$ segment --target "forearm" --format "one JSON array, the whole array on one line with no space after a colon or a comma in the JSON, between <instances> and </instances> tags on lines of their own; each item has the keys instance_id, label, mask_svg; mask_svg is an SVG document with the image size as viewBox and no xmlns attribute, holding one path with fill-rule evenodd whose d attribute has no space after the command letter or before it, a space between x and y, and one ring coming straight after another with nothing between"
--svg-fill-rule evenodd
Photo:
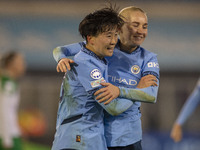
<instances>
[{"instance_id":1,"label":"forearm","mask_svg":"<svg viewBox=\"0 0 200 150\"><path fill-rule=\"evenodd\" d=\"M63 59L61 58L66 58L67 57L63 52L61 47L56 47L53 51L53 56L57 63L58 61L59 63L59 60Z\"/></svg>"},{"instance_id":2,"label":"forearm","mask_svg":"<svg viewBox=\"0 0 200 150\"><path fill-rule=\"evenodd\" d=\"M133 104L133 102L129 100L121 98L117 98L113 100L110 102L111 103L105 105L104 102L99 103L97 100L97 102L110 114L114 116L118 115L122 113L132 106ZM96 97L95 98L96 100Z\"/></svg>"},{"instance_id":3,"label":"forearm","mask_svg":"<svg viewBox=\"0 0 200 150\"><path fill-rule=\"evenodd\" d=\"M84 42L79 42L81 43L75 43L63 46L56 47L53 51L53 56L54 58L57 62L63 58L71 57L76 55L81 49L82 45L83 47Z\"/></svg>"},{"instance_id":4,"label":"forearm","mask_svg":"<svg viewBox=\"0 0 200 150\"><path fill-rule=\"evenodd\" d=\"M156 103L158 90L158 86L153 87L151 86L149 87L140 89L136 88L136 89L121 87L119 87L120 89L120 93L119 97L125 98L130 100L133 101L137 101L151 103Z\"/></svg>"},{"instance_id":5,"label":"forearm","mask_svg":"<svg viewBox=\"0 0 200 150\"><path fill-rule=\"evenodd\" d=\"M198 88L196 88L190 96L184 105L183 108L182 108L177 120L176 121L177 124L182 125L183 125L188 118L189 118L196 108L200 102L200 89Z\"/></svg>"}]
</instances>

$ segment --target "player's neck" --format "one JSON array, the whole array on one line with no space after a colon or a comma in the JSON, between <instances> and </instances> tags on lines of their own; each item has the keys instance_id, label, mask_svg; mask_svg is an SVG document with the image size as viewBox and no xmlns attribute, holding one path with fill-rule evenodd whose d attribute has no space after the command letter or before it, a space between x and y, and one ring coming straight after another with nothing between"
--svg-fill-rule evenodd
<instances>
[{"instance_id":1,"label":"player's neck","mask_svg":"<svg viewBox=\"0 0 200 150\"><path fill-rule=\"evenodd\" d=\"M124 44L120 42L120 50L126 52L127 53L131 53L136 50L138 46L131 46Z\"/></svg>"},{"instance_id":2,"label":"player's neck","mask_svg":"<svg viewBox=\"0 0 200 150\"><path fill-rule=\"evenodd\" d=\"M98 51L96 50L95 49L92 45L88 44L87 43L85 47L89 50L96 54L100 59L103 59L104 57L99 55Z\"/></svg>"}]
</instances>

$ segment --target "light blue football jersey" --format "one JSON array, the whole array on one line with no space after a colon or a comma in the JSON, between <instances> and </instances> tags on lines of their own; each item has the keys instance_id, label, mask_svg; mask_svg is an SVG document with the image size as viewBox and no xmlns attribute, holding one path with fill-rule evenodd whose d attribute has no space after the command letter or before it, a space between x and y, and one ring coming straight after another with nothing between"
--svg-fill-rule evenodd
<instances>
[{"instance_id":1,"label":"light blue football jersey","mask_svg":"<svg viewBox=\"0 0 200 150\"><path fill-rule=\"evenodd\" d=\"M109 82L117 86L131 88L136 88L137 85L142 77L146 75L151 74L157 77L159 86L159 66L156 54L148 51L141 47L139 47L134 51L130 54L124 52L120 50L118 45L116 45L113 56L107 58L109 63L108 66ZM141 115L140 108L141 102L135 102L128 110L121 114L117 116L112 116L105 112L105 134L108 147L123 146L129 145L134 143L142 139L142 134L141 119L140 121ZM156 87L152 87L146 88L148 93L152 93L157 98L158 86Z\"/></svg>"},{"instance_id":2,"label":"light blue football jersey","mask_svg":"<svg viewBox=\"0 0 200 150\"><path fill-rule=\"evenodd\" d=\"M108 63L108 78L109 82L115 85L120 87L120 96L127 99L131 98L129 91L136 87L142 77L149 74L155 75L158 79L158 84L159 86L159 67L156 54L153 53L146 50L139 46L135 51L130 54L128 54L119 50L118 44L115 49L112 57L107 57ZM140 108L141 102L134 102L131 108L126 111L118 116L114 116L110 115L106 112L105 113L104 121L105 129L105 134L107 145L108 147L123 146L129 145L134 143L142 139L142 132L141 123L140 116L141 118ZM84 42L77 43L68 45L61 47L56 48L53 52L55 60L58 61L63 58L67 56L74 56L78 51L77 49L83 45L84 45ZM157 87L152 87L141 89L139 89L157 98L158 86ZM123 92L121 91L125 91L125 95Z\"/></svg>"},{"instance_id":3,"label":"light blue football jersey","mask_svg":"<svg viewBox=\"0 0 200 150\"><path fill-rule=\"evenodd\" d=\"M72 69L66 73L65 77L62 84L60 96L60 100L57 119L56 131L55 138L53 144L52 150L68 149L85 150L106 150L107 148L104 133L104 128L103 119L104 115L103 110L104 109L112 115L117 115L123 112L132 106L133 102L129 101L125 99L116 99L107 105L105 105L102 103L98 103L93 95L94 92L101 87L100 83L104 82L108 82L107 69L107 61L104 59L100 59L92 52L83 47L83 48L74 58L75 64L72 64Z\"/></svg>"},{"instance_id":4,"label":"light blue football jersey","mask_svg":"<svg viewBox=\"0 0 200 150\"><path fill-rule=\"evenodd\" d=\"M100 150L107 149L104 134L103 115L103 109L94 99L92 95L94 89L98 87L99 83L94 84L97 79L100 82L107 79L105 77L107 70L107 66L105 61L98 59L94 56L96 55L90 56L95 53L91 52L88 56L89 50L83 49L73 58L78 66L72 66L72 70L68 72L63 80L61 91L60 100L57 119L56 132L52 148L52 150L70 149L79 150L93 150L95 149Z\"/></svg>"}]
</instances>

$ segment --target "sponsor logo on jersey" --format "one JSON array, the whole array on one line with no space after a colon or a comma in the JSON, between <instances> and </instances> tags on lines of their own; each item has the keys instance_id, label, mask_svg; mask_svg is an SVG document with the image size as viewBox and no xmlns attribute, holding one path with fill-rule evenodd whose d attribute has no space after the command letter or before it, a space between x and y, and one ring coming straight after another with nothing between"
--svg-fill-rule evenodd
<instances>
[{"instance_id":1,"label":"sponsor logo on jersey","mask_svg":"<svg viewBox=\"0 0 200 150\"><path fill-rule=\"evenodd\" d=\"M101 79L102 76L100 71L97 69L95 69L91 71L90 76L94 79Z\"/></svg>"},{"instance_id":2,"label":"sponsor logo on jersey","mask_svg":"<svg viewBox=\"0 0 200 150\"><path fill-rule=\"evenodd\" d=\"M122 84L122 83L126 85L130 85L133 86L137 85L137 81L132 79L118 78L115 76L108 75L109 79L109 81L118 83Z\"/></svg>"},{"instance_id":3,"label":"sponsor logo on jersey","mask_svg":"<svg viewBox=\"0 0 200 150\"><path fill-rule=\"evenodd\" d=\"M140 67L137 65L135 65L131 67L131 72L134 74L138 74L140 71Z\"/></svg>"},{"instance_id":4,"label":"sponsor logo on jersey","mask_svg":"<svg viewBox=\"0 0 200 150\"><path fill-rule=\"evenodd\" d=\"M155 68L159 68L159 64L155 62L150 62L146 65L150 68L155 67Z\"/></svg>"},{"instance_id":5,"label":"sponsor logo on jersey","mask_svg":"<svg viewBox=\"0 0 200 150\"><path fill-rule=\"evenodd\" d=\"M100 86L100 83L106 82L103 77L102 78L91 82L91 86L94 87L92 88Z\"/></svg>"}]
</instances>

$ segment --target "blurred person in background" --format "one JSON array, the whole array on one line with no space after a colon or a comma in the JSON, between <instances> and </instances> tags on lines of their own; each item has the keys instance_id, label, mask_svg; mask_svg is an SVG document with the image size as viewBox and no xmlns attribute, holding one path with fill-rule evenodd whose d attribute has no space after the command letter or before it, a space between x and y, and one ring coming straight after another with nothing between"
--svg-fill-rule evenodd
<instances>
[{"instance_id":1,"label":"blurred person in background","mask_svg":"<svg viewBox=\"0 0 200 150\"><path fill-rule=\"evenodd\" d=\"M181 110L173 126L171 131L171 135L170 135L172 139L176 142L178 142L182 140L183 132L182 126L183 126L186 121L191 115L195 110L196 108L200 103L200 77L199 79L196 86L191 94L188 98Z\"/></svg>"},{"instance_id":2,"label":"blurred person in background","mask_svg":"<svg viewBox=\"0 0 200 150\"><path fill-rule=\"evenodd\" d=\"M148 21L146 13L140 8L132 6L122 9L120 13L119 12L120 17L124 20L124 24L119 32L119 36L120 38L115 48L114 53L112 57L106 57L108 61L108 66L109 82L116 86L132 88L146 88L150 91L151 95L157 96L158 89L159 85L159 65L157 59L157 55L151 52L146 50L140 46L143 42L147 35L148 25ZM109 150L142 150L141 142L142 138L142 134L141 115L140 108L141 102L135 101L131 108L121 114L117 116L113 116L105 112L104 122L105 130L105 134L107 145ZM82 42L55 48L53 52L55 60L58 62L57 69L58 72L65 72L71 69L69 63L73 63L73 60L65 58L69 56L73 56L78 53L81 48L85 43ZM105 100L111 101L117 95L113 95L112 88L109 88L109 83L103 83L101 84L107 87L101 89L94 94L102 93L97 97L101 102ZM129 93L128 90L125 92ZM127 97L128 99L131 97Z\"/></svg>"},{"instance_id":3,"label":"blurred person in background","mask_svg":"<svg viewBox=\"0 0 200 150\"><path fill-rule=\"evenodd\" d=\"M22 150L21 135L21 133L18 122L18 108L20 100L20 96L19 79L24 75L26 67L23 55L17 52L13 51L3 54L0 60L0 91L0 150Z\"/></svg>"}]
</instances>

